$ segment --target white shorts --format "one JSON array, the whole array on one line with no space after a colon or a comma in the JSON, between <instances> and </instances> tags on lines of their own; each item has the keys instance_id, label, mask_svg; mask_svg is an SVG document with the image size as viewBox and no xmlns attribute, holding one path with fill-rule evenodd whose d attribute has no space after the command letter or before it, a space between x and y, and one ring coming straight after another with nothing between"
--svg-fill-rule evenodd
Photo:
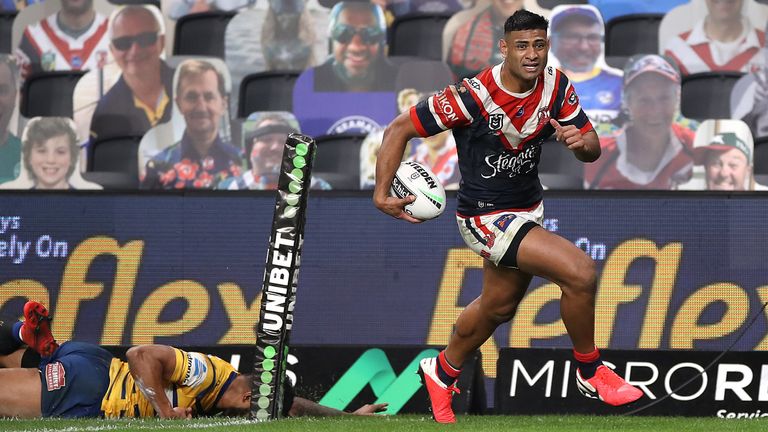
<instances>
[{"instance_id":1,"label":"white shorts","mask_svg":"<svg viewBox=\"0 0 768 432\"><path fill-rule=\"evenodd\" d=\"M524 236L534 227L543 224L544 207L541 201L538 206L528 211L501 211L479 216L464 217L457 214L456 218L461 235L465 242L475 253L497 265L516 268L516 262L517 250ZM501 262L509 250L509 255L504 262Z\"/></svg>"}]
</instances>

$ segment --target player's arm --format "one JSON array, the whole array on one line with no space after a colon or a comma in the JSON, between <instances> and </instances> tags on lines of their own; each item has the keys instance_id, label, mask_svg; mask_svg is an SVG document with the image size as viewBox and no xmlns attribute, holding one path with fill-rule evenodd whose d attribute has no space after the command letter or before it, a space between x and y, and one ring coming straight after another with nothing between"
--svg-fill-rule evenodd
<instances>
[{"instance_id":1,"label":"player's arm","mask_svg":"<svg viewBox=\"0 0 768 432\"><path fill-rule=\"evenodd\" d=\"M372 415L376 413L386 411L388 404L367 404L352 413L350 413L321 405L310 400L299 397L295 397L289 412L289 417L312 416L336 416L349 414L360 415Z\"/></svg>"},{"instance_id":2,"label":"player's arm","mask_svg":"<svg viewBox=\"0 0 768 432\"><path fill-rule=\"evenodd\" d=\"M593 128L583 134L575 125L568 125L562 126L556 119L550 119L550 123L555 129L555 136L557 140L562 142L573 152L577 159L583 162L594 162L600 157L601 149L598 136Z\"/></svg>"},{"instance_id":3,"label":"player's arm","mask_svg":"<svg viewBox=\"0 0 768 432\"><path fill-rule=\"evenodd\" d=\"M405 111L396 117L385 129L381 146L376 164L375 179L375 185L373 197L374 204L379 210L396 218L406 220L413 223L422 222L404 212L404 207L415 200L415 196L409 196L402 199L390 196L389 191L396 172L401 162L407 142L412 138L419 136L417 131L410 118L410 111Z\"/></svg>"},{"instance_id":4,"label":"player's arm","mask_svg":"<svg viewBox=\"0 0 768 432\"><path fill-rule=\"evenodd\" d=\"M173 347L163 345L139 345L129 349L126 353L130 371L139 389L152 406L160 418L191 418L191 408L186 408L173 407L165 393L165 387L171 380L176 364L176 353Z\"/></svg>"}]
</instances>

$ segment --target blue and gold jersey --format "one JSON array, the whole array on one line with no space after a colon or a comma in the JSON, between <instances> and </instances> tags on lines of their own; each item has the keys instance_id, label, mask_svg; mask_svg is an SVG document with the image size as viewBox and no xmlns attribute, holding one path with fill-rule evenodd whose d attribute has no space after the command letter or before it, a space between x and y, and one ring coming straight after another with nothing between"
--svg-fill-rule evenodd
<instances>
[{"instance_id":1,"label":"blue and gold jersey","mask_svg":"<svg viewBox=\"0 0 768 432\"><path fill-rule=\"evenodd\" d=\"M192 407L194 416L216 414L216 404L238 373L231 364L217 357L196 352L187 352L175 348L176 362L170 382L164 390L173 407ZM116 358L112 360L109 373L110 381L109 388L102 401L101 410L106 418L127 417L150 417L156 415L153 407L138 388L129 370L128 363Z\"/></svg>"}]
</instances>

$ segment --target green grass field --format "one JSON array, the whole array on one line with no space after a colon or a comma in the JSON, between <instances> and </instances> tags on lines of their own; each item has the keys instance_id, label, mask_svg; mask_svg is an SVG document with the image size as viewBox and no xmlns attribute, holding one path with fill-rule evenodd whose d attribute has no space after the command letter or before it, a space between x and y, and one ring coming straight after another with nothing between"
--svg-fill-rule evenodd
<instances>
[{"instance_id":1,"label":"green grass field","mask_svg":"<svg viewBox=\"0 0 768 432\"><path fill-rule=\"evenodd\" d=\"M414 415L398 415L394 416L363 417L351 416L331 418L301 418L259 423L251 423L243 419L208 418L185 421L137 420L59 420L55 419L37 420L0 420L0 431L14 432L41 431L48 432L153 431L157 430L169 432L174 431L206 430L227 431L337 431L443 431L447 430L466 431L554 431L559 432L582 431L594 432L598 431L647 432L670 431L678 432L697 431L765 431L767 422L757 419L728 420L713 418L591 416L459 416L456 425L437 425L429 417Z\"/></svg>"}]
</instances>

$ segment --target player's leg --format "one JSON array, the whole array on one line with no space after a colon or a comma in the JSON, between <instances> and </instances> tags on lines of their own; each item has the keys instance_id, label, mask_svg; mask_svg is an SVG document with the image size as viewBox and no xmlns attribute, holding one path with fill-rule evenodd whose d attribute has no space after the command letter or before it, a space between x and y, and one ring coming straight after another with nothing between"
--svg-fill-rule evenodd
<instances>
[{"instance_id":1,"label":"player's leg","mask_svg":"<svg viewBox=\"0 0 768 432\"><path fill-rule=\"evenodd\" d=\"M0 316L0 368L38 368L40 361L40 355L32 349L26 346L20 338L20 329L21 323L16 317L2 313Z\"/></svg>"},{"instance_id":2,"label":"player's leg","mask_svg":"<svg viewBox=\"0 0 768 432\"><path fill-rule=\"evenodd\" d=\"M561 316L577 353L591 353L594 349L594 314L596 290L596 271L594 261L572 243L567 240L540 227L535 227L522 241L518 251L517 260L519 268L527 272L544 278L558 285L562 291L560 304Z\"/></svg>"},{"instance_id":3,"label":"player's leg","mask_svg":"<svg viewBox=\"0 0 768 432\"><path fill-rule=\"evenodd\" d=\"M529 273L540 276L560 286L562 293L560 305L562 319L574 346L574 355L577 366L577 386L585 396L599 398L612 405L621 405L635 401L642 396L642 391L628 384L624 380L602 364L599 352L594 343L595 300L597 285L595 263L583 251L567 240L540 227L534 227L521 242L517 256L517 262L520 269Z\"/></svg>"},{"instance_id":4,"label":"player's leg","mask_svg":"<svg viewBox=\"0 0 768 432\"><path fill-rule=\"evenodd\" d=\"M8 354L4 355L0 355L0 368L17 368L22 367L22 360L27 348L21 348Z\"/></svg>"},{"instance_id":5,"label":"player's leg","mask_svg":"<svg viewBox=\"0 0 768 432\"><path fill-rule=\"evenodd\" d=\"M518 270L496 265L484 259L482 293L462 311L456 322L455 327L445 351L445 357L449 364L459 368L464 363L465 359L481 346L491 336L498 326L510 320L514 315L520 302L524 295L531 280L531 276Z\"/></svg>"},{"instance_id":6,"label":"player's leg","mask_svg":"<svg viewBox=\"0 0 768 432\"><path fill-rule=\"evenodd\" d=\"M39 371L35 369L10 368L12 369L0 369L0 417L37 418L41 417L41 380Z\"/></svg>"},{"instance_id":7,"label":"player's leg","mask_svg":"<svg viewBox=\"0 0 768 432\"><path fill-rule=\"evenodd\" d=\"M421 359L419 372L428 390L434 419L441 423L451 423L456 421L451 406L452 394L459 391L455 386L464 360L490 337L498 326L512 318L531 280L531 276L514 268L514 263L501 265L497 264L509 250L515 256L520 241L535 223L510 215L492 215L485 217L457 218L462 236L469 247L484 258L482 294L463 310L458 319L446 349L439 354L437 358Z\"/></svg>"},{"instance_id":8,"label":"player's leg","mask_svg":"<svg viewBox=\"0 0 768 432\"><path fill-rule=\"evenodd\" d=\"M25 319L23 323L20 327L20 338L31 348L38 352L41 356L45 357L49 356L58 348L58 344L52 334L50 324L51 318L46 307L40 303L33 301L28 301L24 307L24 315Z\"/></svg>"}]
</instances>

